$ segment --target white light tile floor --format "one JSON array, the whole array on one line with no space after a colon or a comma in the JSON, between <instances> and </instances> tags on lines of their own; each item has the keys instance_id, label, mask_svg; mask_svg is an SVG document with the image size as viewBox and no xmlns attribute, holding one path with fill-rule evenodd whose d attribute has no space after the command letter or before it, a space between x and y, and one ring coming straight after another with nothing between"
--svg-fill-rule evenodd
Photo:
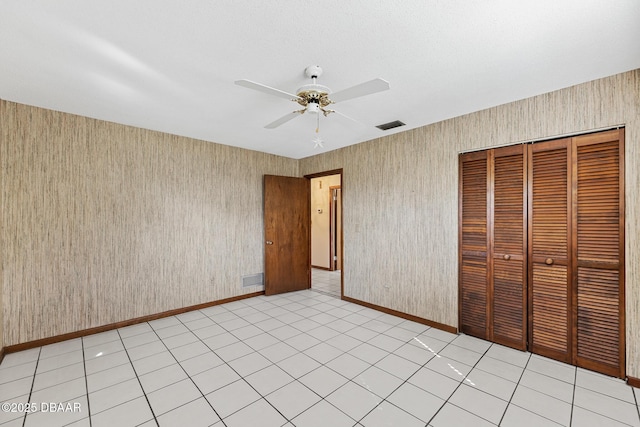
<instances>
[{"instance_id":1,"label":"white light tile floor","mask_svg":"<svg viewBox=\"0 0 640 427\"><path fill-rule=\"evenodd\" d=\"M316 268L312 268L312 276L311 280L312 286L311 285L312 290L329 295L340 297L341 293L341 270L329 271Z\"/></svg>"},{"instance_id":2,"label":"white light tile floor","mask_svg":"<svg viewBox=\"0 0 640 427\"><path fill-rule=\"evenodd\" d=\"M7 355L0 366L0 427L59 426L113 426L318 427L533 426L640 426L638 403L640 391L616 379L525 352L521 352L464 335L455 335L346 302L324 292L311 290L273 296L261 296Z\"/></svg>"}]
</instances>

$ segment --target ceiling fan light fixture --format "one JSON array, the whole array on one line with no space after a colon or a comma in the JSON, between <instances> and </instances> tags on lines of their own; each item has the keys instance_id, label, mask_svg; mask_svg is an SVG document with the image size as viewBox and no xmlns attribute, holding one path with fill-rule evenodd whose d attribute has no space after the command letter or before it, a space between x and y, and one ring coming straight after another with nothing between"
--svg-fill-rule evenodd
<instances>
[{"instance_id":1,"label":"ceiling fan light fixture","mask_svg":"<svg viewBox=\"0 0 640 427\"><path fill-rule=\"evenodd\" d=\"M318 103L313 101L310 101L307 105L306 111L309 113L314 114L318 114L320 110L320 107Z\"/></svg>"}]
</instances>

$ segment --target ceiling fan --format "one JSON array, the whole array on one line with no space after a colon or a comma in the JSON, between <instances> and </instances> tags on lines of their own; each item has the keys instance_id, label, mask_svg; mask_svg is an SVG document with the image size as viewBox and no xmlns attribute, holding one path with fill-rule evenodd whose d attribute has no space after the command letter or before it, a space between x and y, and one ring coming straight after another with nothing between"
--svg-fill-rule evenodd
<instances>
[{"instance_id":1,"label":"ceiling fan","mask_svg":"<svg viewBox=\"0 0 640 427\"><path fill-rule=\"evenodd\" d=\"M320 66L314 65L306 68L305 71L306 76L312 79L312 83L303 86L297 89L295 94L290 93L258 83L248 80L237 80L234 84L269 94L288 99L297 103L304 108L289 113L273 122L266 125L265 128L269 129L273 129L305 113L316 114L318 118L318 124L320 114L327 116L332 113L336 113L352 120L351 118L327 107L332 104L390 89L389 83L381 78L377 78L334 93L326 86L317 84L317 78L321 75L323 70Z\"/></svg>"}]
</instances>

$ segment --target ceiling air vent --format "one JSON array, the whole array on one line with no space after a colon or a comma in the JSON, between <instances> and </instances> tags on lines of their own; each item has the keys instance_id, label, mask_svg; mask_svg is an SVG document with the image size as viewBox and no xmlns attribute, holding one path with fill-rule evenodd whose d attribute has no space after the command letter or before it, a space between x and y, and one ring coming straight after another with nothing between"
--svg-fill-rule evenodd
<instances>
[{"instance_id":1,"label":"ceiling air vent","mask_svg":"<svg viewBox=\"0 0 640 427\"><path fill-rule=\"evenodd\" d=\"M384 131L405 125L406 124L398 120L394 120L396 121L389 122L384 124L378 125L376 127Z\"/></svg>"}]
</instances>

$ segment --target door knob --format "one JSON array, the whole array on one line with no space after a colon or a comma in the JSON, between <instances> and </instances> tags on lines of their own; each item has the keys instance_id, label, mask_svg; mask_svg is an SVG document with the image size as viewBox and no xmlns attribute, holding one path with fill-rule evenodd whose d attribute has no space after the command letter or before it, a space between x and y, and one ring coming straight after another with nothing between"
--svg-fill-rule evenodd
<instances>
[{"instance_id":1,"label":"door knob","mask_svg":"<svg viewBox=\"0 0 640 427\"><path fill-rule=\"evenodd\" d=\"M545 264L547 265L551 265L555 262L554 261L552 258L548 258L545 260Z\"/></svg>"},{"instance_id":2,"label":"door knob","mask_svg":"<svg viewBox=\"0 0 640 427\"><path fill-rule=\"evenodd\" d=\"M504 260L510 260L511 256L509 254L505 254L503 257Z\"/></svg>"},{"instance_id":3,"label":"door knob","mask_svg":"<svg viewBox=\"0 0 640 427\"><path fill-rule=\"evenodd\" d=\"M268 245L273 245L273 241L267 240L266 243Z\"/></svg>"}]
</instances>

